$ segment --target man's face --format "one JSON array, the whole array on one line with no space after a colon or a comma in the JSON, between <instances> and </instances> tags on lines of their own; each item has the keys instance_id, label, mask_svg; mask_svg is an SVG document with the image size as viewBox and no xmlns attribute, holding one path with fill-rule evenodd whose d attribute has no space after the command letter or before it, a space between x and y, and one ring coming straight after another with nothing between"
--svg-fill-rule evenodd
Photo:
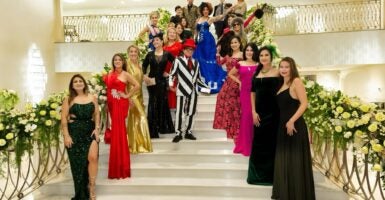
<instances>
[{"instance_id":1,"label":"man's face","mask_svg":"<svg viewBox=\"0 0 385 200\"><path fill-rule=\"evenodd\" d=\"M186 57L191 57L194 51L194 49L190 47L185 47L187 48L184 48L183 52Z\"/></svg>"}]
</instances>

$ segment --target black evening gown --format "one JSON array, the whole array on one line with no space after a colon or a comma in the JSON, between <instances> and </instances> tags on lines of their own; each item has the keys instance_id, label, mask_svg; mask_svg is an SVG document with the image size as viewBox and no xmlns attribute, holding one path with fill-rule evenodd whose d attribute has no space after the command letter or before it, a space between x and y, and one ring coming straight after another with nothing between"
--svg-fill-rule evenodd
<instances>
[{"instance_id":1,"label":"black evening gown","mask_svg":"<svg viewBox=\"0 0 385 200\"><path fill-rule=\"evenodd\" d=\"M287 134L286 123L292 117L299 107L299 101L292 98L288 88L277 95L277 100L280 110L280 119L279 128L277 136L277 144L275 162L274 175L273 194L271 198L283 200L315 200L315 194L312 167L312 160L310 151L310 147L307 128L306 124L303 118L301 116L295 123L295 127L297 131L294 135L290 136Z\"/></svg>"},{"instance_id":2,"label":"black evening gown","mask_svg":"<svg viewBox=\"0 0 385 200\"><path fill-rule=\"evenodd\" d=\"M175 60L171 53L164 51L162 56L157 57L153 50L146 55L142 65L144 75L146 74L148 66L150 66L150 71L148 77L155 78L156 84L151 86L147 86L149 96L147 116L149 129L151 138L159 138L159 133L175 133L175 130L170 111L168 103L168 83L167 79L163 75L168 61L172 63Z\"/></svg>"},{"instance_id":3,"label":"black evening gown","mask_svg":"<svg viewBox=\"0 0 385 200\"><path fill-rule=\"evenodd\" d=\"M252 92L255 92L256 97L255 108L261 119L259 127L254 126L254 133L251 152L249 160L249 165L247 181L249 184L262 185L272 185L273 181L273 176L276 141L276 137L279 119L279 111L276 99L276 94L282 80L278 77L268 77L258 78L254 75L252 82Z\"/></svg>"},{"instance_id":4,"label":"black evening gown","mask_svg":"<svg viewBox=\"0 0 385 200\"><path fill-rule=\"evenodd\" d=\"M75 194L74 200L89 200L88 182L89 184L88 165L88 155L92 140L91 135L95 127L95 123L92 119L95 107L92 102L85 104L79 104L75 103L70 107L69 112L72 122L68 123L68 130L73 142L72 147L67 149L69 159L73 178Z\"/></svg>"}]
</instances>

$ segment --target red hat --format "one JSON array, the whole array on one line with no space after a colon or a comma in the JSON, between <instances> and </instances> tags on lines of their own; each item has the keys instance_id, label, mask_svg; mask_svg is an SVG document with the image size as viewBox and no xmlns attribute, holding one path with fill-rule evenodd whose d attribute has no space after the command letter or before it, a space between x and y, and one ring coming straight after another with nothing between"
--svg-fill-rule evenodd
<instances>
[{"instance_id":1,"label":"red hat","mask_svg":"<svg viewBox=\"0 0 385 200\"><path fill-rule=\"evenodd\" d=\"M186 39L183 44L183 48L185 48L189 47L195 49L196 47L194 40L189 38L190 39Z\"/></svg>"}]
</instances>

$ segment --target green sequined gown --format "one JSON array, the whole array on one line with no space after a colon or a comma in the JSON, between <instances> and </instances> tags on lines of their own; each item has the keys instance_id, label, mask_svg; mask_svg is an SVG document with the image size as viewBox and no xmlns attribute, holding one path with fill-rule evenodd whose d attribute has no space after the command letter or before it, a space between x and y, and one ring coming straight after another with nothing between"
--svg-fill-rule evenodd
<instances>
[{"instance_id":1,"label":"green sequined gown","mask_svg":"<svg viewBox=\"0 0 385 200\"><path fill-rule=\"evenodd\" d=\"M88 183L88 154L91 143L93 139L91 137L92 132L95 128L95 124L92 118L95 108L93 102L85 104L74 104L70 107L69 111L70 117L72 121L68 123L68 130L73 142L72 147L67 149L69 159L74 183L75 196L72 200L89 200Z\"/></svg>"}]
</instances>

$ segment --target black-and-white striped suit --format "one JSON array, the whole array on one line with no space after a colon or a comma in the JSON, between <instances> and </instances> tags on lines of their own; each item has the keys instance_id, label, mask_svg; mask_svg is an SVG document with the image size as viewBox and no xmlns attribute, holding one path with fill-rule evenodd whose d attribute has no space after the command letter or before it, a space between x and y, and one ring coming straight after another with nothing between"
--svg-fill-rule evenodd
<instances>
[{"instance_id":1,"label":"black-and-white striped suit","mask_svg":"<svg viewBox=\"0 0 385 200\"><path fill-rule=\"evenodd\" d=\"M173 78L177 76L178 84L176 88L177 102L176 114L175 125L176 133L178 134L191 132L191 130L193 123L193 118L196 112L198 87L205 88L209 90L209 88L201 79L199 64L196 60L192 59L193 65L191 72L188 66L188 60L185 56L181 56L174 60L172 69L169 75L169 85L173 85ZM185 118L185 122L183 128L182 126L183 118Z\"/></svg>"}]
</instances>

